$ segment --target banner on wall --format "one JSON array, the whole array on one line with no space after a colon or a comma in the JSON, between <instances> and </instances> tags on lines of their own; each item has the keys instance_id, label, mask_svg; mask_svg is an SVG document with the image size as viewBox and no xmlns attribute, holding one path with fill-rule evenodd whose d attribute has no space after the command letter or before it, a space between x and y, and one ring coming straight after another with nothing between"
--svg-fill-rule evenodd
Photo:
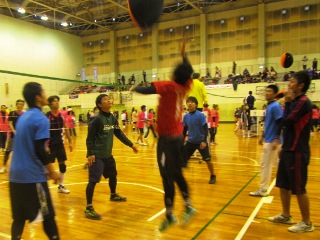
<instances>
[{"instance_id":1,"label":"banner on wall","mask_svg":"<svg viewBox=\"0 0 320 240\"><path fill-rule=\"evenodd\" d=\"M206 85L205 88L208 89L232 89L233 87L233 85L231 84L220 84L216 85Z\"/></svg>"},{"instance_id":2,"label":"banner on wall","mask_svg":"<svg viewBox=\"0 0 320 240\"><path fill-rule=\"evenodd\" d=\"M69 99L77 99L79 97L78 94L69 94Z\"/></svg>"},{"instance_id":3,"label":"banner on wall","mask_svg":"<svg viewBox=\"0 0 320 240\"><path fill-rule=\"evenodd\" d=\"M86 80L86 70L87 69L83 68L81 70L81 80L84 81Z\"/></svg>"},{"instance_id":4,"label":"banner on wall","mask_svg":"<svg viewBox=\"0 0 320 240\"><path fill-rule=\"evenodd\" d=\"M98 79L98 70L96 66L93 70L94 80L95 81L99 80Z\"/></svg>"}]
</instances>

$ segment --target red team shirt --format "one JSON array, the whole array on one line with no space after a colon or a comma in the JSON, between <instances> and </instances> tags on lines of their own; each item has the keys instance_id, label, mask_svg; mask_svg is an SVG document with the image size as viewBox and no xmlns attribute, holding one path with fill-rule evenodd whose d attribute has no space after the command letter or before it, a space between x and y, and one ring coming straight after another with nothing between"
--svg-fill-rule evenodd
<instances>
[{"instance_id":1,"label":"red team shirt","mask_svg":"<svg viewBox=\"0 0 320 240\"><path fill-rule=\"evenodd\" d=\"M158 116L157 120L158 128L158 132L160 136L181 136L183 131L182 118L182 111L186 93L190 89L191 79L183 86L173 81L161 81L153 83L156 89L156 93L160 95L158 111Z\"/></svg>"},{"instance_id":2,"label":"red team shirt","mask_svg":"<svg viewBox=\"0 0 320 240\"><path fill-rule=\"evenodd\" d=\"M138 115L138 120L136 126L139 128L144 128L145 122L145 112L141 111Z\"/></svg>"}]
</instances>

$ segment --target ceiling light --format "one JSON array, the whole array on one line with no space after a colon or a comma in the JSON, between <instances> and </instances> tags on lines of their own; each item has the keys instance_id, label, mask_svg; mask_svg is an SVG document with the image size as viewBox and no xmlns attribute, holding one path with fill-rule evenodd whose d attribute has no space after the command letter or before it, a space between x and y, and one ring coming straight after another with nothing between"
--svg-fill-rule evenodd
<instances>
[{"instance_id":1,"label":"ceiling light","mask_svg":"<svg viewBox=\"0 0 320 240\"><path fill-rule=\"evenodd\" d=\"M223 20L222 18L220 21L220 24L224 24L225 22L224 18Z\"/></svg>"},{"instance_id":2,"label":"ceiling light","mask_svg":"<svg viewBox=\"0 0 320 240\"><path fill-rule=\"evenodd\" d=\"M27 11L25 9L20 7L20 9L19 7L17 11L20 13L25 13Z\"/></svg>"},{"instance_id":3,"label":"ceiling light","mask_svg":"<svg viewBox=\"0 0 320 240\"><path fill-rule=\"evenodd\" d=\"M41 18L41 20L47 21L48 19L49 18L45 15L42 15Z\"/></svg>"},{"instance_id":4,"label":"ceiling light","mask_svg":"<svg viewBox=\"0 0 320 240\"><path fill-rule=\"evenodd\" d=\"M286 8L285 10L284 8L281 12L282 15L285 15L287 12Z\"/></svg>"},{"instance_id":5,"label":"ceiling light","mask_svg":"<svg viewBox=\"0 0 320 240\"><path fill-rule=\"evenodd\" d=\"M143 35L143 33L140 33L140 37L144 36Z\"/></svg>"},{"instance_id":6,"label":"ceiling light","mask_svg":"<svg viewBox=\"0 0 320 240\"><path fill-rule=\"evenodd\" d=\"M188 30L189 29L189 25L188 25L184 28Z\"/></svg>"},{"instance_id":7,"label":"ceiling light","mask_svg":"<svg viewBox=\"0 0 320 240\"><path fill-rule=\"evenodd\" d=\"M169 32L173 32L173 29L171 28L170 27Z\"/></svg>"},{"instance_id":8,"label":"ceiling light","mask_svg":"<svg viewBox=\"0 0 320 240\"><path fill-rule=\"evenodd\" d=\"M304 7L305 12L306 11L309 11L310 10L310 6L308 5Z\"/></svg>"},{"instance_id":9,"label":"ceiling light","mask_svg":"<svg viewBox=\"0 0 320 240\"><path fill-rule=\"evenodd\" d=\"M116 19L114 18L112 18L113 23Z\"/></svg>"},{"instance_id":10,"label":"ceiling light","mask_svg":"<svg viewBox=\"0 0 320 240\"><path fill-rule=\"evenodd\" d=\"M74 24L71 22L68 24L71 26Z\"/></svg>"},{"instance_id":11,"label":"ceiling light","mask_svg":"<svg viewBox=\"0 0 320 240\"><path fill-rule=\"evenodd\" d=\"M62 21L61 26L67 27L69 24L67 22L63 22Z\"/></svg>"},{"instance_id":12,"label":"ceiling light","mask_svg":"<svg viewBox=\"0 0 320 240\"><path fill-rule=\"evenodd\" d=\"M245 17L244 19L244 16L240 16L239 20L242 21L244 21Z\"/></svg>"}]
</instances>

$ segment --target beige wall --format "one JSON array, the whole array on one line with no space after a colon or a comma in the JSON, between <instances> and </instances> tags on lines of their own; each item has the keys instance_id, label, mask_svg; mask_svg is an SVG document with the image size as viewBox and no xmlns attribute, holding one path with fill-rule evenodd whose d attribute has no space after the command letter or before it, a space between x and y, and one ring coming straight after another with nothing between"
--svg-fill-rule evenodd
<instances>
[{"instance_id":1,"label":"beige wall","mask_svg":"<svg viewBox=\"0 0 320 240\"><path fill-rule=\"evenodd\" d=\"M252 73L261 72L259 58L264 60L263 65L269 67L273 66L278 72L284 72L279 60L281 55L286 52L292 53L294 57L294 62L290 70L296 71L302 68L301 59L305 54L309 59L309 66L311 66L311 59L320 57L320 5L319 0L287 0L258 6L257 0L254 6L242 7L239 3L239 7L207 14L205 24L207 43L205 64L201 59L205 55L200 45L201 37L201 20L198 15L159 23L157 29L158 37L157 41L152 41L152 30L147 30L143 37L139 37L140 32L134 28L123 30L115 31L116 41L115 45L117 68L109 70L124 74L128 78L133 73L137 76L141 76L142 70L146 70L149 77L147 80L151 81L152 68L156 68L159 79L167 79L173 65L180 59L179 48L182 39L185 34L188 38L187 50L195 71L203 72L203 63L210 69L213 75L215 66L221 67L223 76L227 76L232 70L232 60L237 62L237 73L241 73L246 68ZM102 36L97 36L95 40L86 37L82 39L87 56L87 50L93 55L84 60L89 69L94 65L102 63L93 59L100 59L101 51L109 51L110 45L100 46L99 41ZM151 52L153 48L158 48L157 61L157 66L151 66L152 61ZM87 44L90 40L95 42L99 51L90 51ZM103 73L103 67L100 72L107 81L114 81L107 71ZM104 63L110 66L110 58L105 58ZM310 5L310 11L304 11L305 5ZM285 15L280 14L282 9L288 10ZM264 20L259 19L260 15L264 15ZM244 20L240 22L240 16L244 16ZM108 34L103 36L108 39Z\"/></svg>"},{"instance_id":2,"label":"beige wall","mask_svg":"<svg viewBox=\"0 0 320 240\"><path fill-rule=\"evenodd\" d=\"M58 31L52 30L15 19L0 15L0 70L45 76L49 76L48 80L33 78L26 77L9 74L0 74L0 88L1 104L5 104L11 106L17 98L21 98L21 90L24 83L30 81L38 81L44 84L45 88L49 93L56 94L63 92L69 91L74 84L67 82L49 80L51 76L52 78L76 79L76 75L83 66L83 59L81 38Z\"/></svg>"}]
</instances>

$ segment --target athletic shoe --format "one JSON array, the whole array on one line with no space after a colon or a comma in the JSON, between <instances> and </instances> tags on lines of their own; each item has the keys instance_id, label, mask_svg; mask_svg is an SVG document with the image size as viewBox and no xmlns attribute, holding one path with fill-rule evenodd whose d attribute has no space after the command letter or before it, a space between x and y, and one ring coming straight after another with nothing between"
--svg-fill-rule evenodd
<instances>
[{"instance_id":1,"label":"athletic shoe","mask_svg":"<svg viewBox=\"0 0 320 240\"><path fill-rule=\"evenodd\" d=\"M275 223L293 224L294 222L293 218L290 216L286 216L288 217L281 215L283 214L278 214L280 215L277 215L273 217L269 217L268 220Z\"/></svg>"},{"instance_id":2,"label":"athletic shoe","mask_svg":"<svg viewBox=\"0 0 320 240\"><path fill-rule=\"evenodd\" d=\"M210 176L209 184L214 184L216 181L216 174L215 176L214 174Z\"/></svg>"},{"instance_id":3,"label":"athletic shoe","mask_svg":"<svg viewBox=\"0 0 320 240\"><path fill-rule=\"evenodd\" d=\"M110 200L110 201L114 201L123 202L127 200L127 198L125 197L123 197L116 193L112 194L111 193Z\"/></svg>"},{"instance_id":4,"label":"athletic shoe","mask_svg":"<svg viewBox=\"0 0 320 240\"><path fill-rule=\"evenodd\" d=\"M2 167L0 170L0 174L2 174L6 172L6 167Z\"/></svg>"},{"instance_id":5,"label":"athletic shoe","mask_svg":"<svg viewBox=\"0 0 320 240\"><path fill-rule=\"evenodd\" d=\"M186 225L190 220L192 216L196 214L197 210L194 208L190 206L189 206L185 212L183 213L182 220L182 225Z\"/></svg>"},{"instance_id":6,"label":"athletic shoe","mask_svg":"<svg viewBox=\"0 0 320 240\"><path fill-rule=\"evenodd\" d=\"M64 187L66 186L60 185L58 187L58 193L70 194L69 193L71 192L69 190Z\"/></svg>"},{"instance_id":7,"label":"athletic shoe","mask_svg":"<svg viewBox=\"0 0 320 240\"><path fill-rule=\"evenodd\" d=\"M90 219L96 220L100 220L101 218L101 216L95 212L94 208L91 206L92 207L88 207L84 212L85 216Z\"/></svg>"},{"instance_id":8,"label":"athletic shoe","mask_svg":"<svg viewBox=\"0 0 320 240\"><path fill-rule=\"evenodd\" d=\"M176 217L172 214L168 217L167 217L160 223L159 230L161 232L165 230L170 226L176 223L177 223L177 221Z\"/></svg>"},{"instance_id":9,"label":"athletic shoe","mask_svg":"<svg viewBox=\"0 0 320 240\"><path fill-rule=\"evenodd\" d=\"M312 223L308 224L307 224L304 222L300 222L296 224L295 225L288 228L288 231L292 232L297 233L312 232L314 229L314 225Z\"/></svg>"},{"instance_id":10,"label":"athletic shoe","mask_svg":"<svg viewBox=\"0 0 320 240\"><path fill-rule=\"evenodd\" d=\"M267 190L256 190L258 191L250 192L249 194L250 196L263 197L267 197L268 195Z\"/></svg>"}]
</instances>

